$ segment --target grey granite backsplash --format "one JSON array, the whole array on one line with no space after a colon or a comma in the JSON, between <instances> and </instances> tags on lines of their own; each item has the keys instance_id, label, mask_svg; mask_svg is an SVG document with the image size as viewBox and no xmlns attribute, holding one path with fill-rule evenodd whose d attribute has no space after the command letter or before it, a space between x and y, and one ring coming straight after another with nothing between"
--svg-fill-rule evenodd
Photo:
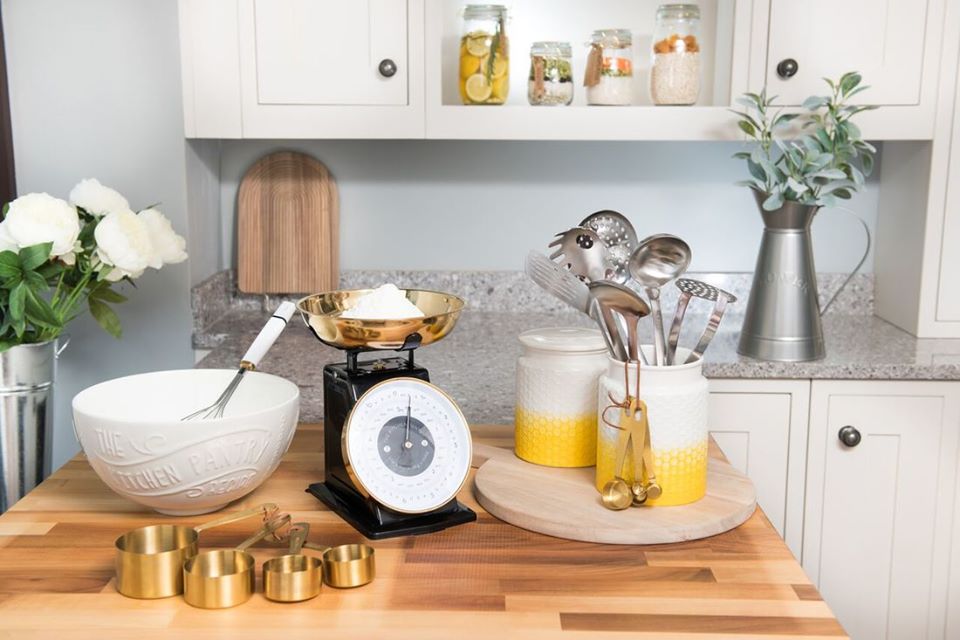
<instances>
[{"instance_id":1,"label":"grey granite backsplash","mask_svg":"<svg viewBox=\"0 0 960 640\"><path fill-rule=\"evenodd\" d=\"M419 288L449 292L463 297L471 310L487 312L561 313L570 311L568 307L542 290L521 271L382 271L351 270L341 273L340 288L365 288L391 282L402 288ZM235 311L271 311L284 299L298 299L296 295L285 296L244 294L237 291L234 271L227 270L214 275L192 290L195 342L198 347L212 347L221 342L214 324ZM828 315L846 315L869 316L874 313L873 274L857 274L828 311ZM703 280L737 295L738 302L728 307L729 325L744 313L752 279L752 273L692 273L687 276ZM846 274L825 273L818 276L822 305L841 286ZM677 295L676 287L667 286L662 295L665 310L673 308ZM709 305L693 305L687 312L693 316L709 314Z\"/></svg>"}]
</instances>

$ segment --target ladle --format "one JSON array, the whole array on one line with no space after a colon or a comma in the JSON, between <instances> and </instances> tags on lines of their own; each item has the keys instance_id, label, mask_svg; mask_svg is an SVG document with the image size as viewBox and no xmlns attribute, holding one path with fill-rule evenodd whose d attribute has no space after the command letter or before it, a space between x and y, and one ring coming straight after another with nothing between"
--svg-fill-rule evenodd
<instances>
[{"instance_id":1,"label":"ladle","mask_svg":"<svg viewBox=\"0 0 960 640\"><path fill-rule=\"evenodd\" d=\"M644 239L632 255L629 264L630 275L637 283L644 287L650 302L654 329L655 365L666 365L665 348L665 341L660 300L660 287L681 275L689 265L692 253L688 244L678 237L667 234L659 234Z\"/></svg>"},{"instance_id":2,"label":"ladle","mask_svg":"<svg viewBox=\"0 0 960 640\"><path fill-rule=\"evenodd\" d=\"M591 296L599 306L606 330L617 335L619 331L613 314L618 313L625 321L627 329L627 355L629 360L636 362L640 356L640 351L638 343L637 327L639 320L650 313L651 307L634 292L626 286L610 282L601 281L588 283Z\"/></svg>"}]
</instances>

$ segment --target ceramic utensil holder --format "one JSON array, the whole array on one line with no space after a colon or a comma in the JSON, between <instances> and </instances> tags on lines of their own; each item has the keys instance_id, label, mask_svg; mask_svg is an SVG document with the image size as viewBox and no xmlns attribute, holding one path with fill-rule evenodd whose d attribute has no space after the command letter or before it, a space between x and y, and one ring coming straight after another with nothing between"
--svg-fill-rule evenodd
<instances>
[{"instance_id":1,"label":"ceramic utensil holder","mask_svg":"<svg viewBox=\"0 0 960 640\"><path fill-rule=\"evenodd\" d=\"M669 366L640 365L639 396L647 405L654 472L663 494L657 499L649 499L646 504L653 506L675 506L697 501L705 495L706 489L708 446L708 384L702 373L702 364L699 359L688 364ZM608 358L608 367L599 384L596 486L598 491L616 475L615 460L618 429L604 422L602 412L611 404L608 393L621 402L625 396L623 362ZM620 477L630 483L634 481L634 462L632 452L629 446ZM628 382L631 392L636 388L637 364L628 364ZM619 422L619 408L615 407L606 411L606 420L615 425ZM676 362L683 362L690 353L690 349L678 348ZM642 347L647 359L652 359L653 346Z\"/></svg>"},{"instance_id":2,"label":"ceramic utensil holder","mask_svg":"<svg viewBox=\"0 0 960 640\"><path fill-rule=\"evenodd\" d=\"M596 464L596 446L597 386L599 377L608 368L605 344L599 330L583 328L551 328L526 331L518 337L525 350L517 366L517 395L515 415L515 451L518 457L532 463L556 467L587 467Z\"/></svg>"}]
</instances>

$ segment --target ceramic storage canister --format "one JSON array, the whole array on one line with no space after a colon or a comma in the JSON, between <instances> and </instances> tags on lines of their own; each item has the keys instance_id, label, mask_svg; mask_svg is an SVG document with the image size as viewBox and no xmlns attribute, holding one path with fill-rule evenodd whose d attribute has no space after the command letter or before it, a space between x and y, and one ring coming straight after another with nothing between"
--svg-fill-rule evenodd
<instances>
[{"instance_id":1,"label":"ceramic storage canister","mask_svg":"<svg viewBox=\"0 0 960 640\"><path fill-rule=\"evenodd\" d=\"M639 396L647 405L654 472L663 492L659 498L647 500L646 504L653 506L672 506L695 502L706 494L708 446L707 408L708 404L708 384L702 373L702 362L698 359L691 363L671 366L656 366L640 365ZM620 474L615 471L615 452L619 430L604 423L602 413L611 403L610 394L617 403L624 399L624 362L608 358L607 372L601 377L599 388L596 487L601 492L606 483L618 475L629 484L634 480L634 465L631 447L627 447L627 455ZM628 382L631 392L636 388L637 364L631 362L628 366ZM619 422L619 407L614 407L606 412L606 420L615 425ZM688 349L678 348L676 362L684 362L690 353ZM645 345L644 352L648 360L653 360L653 348Z\"/></svg>"},{"instance_id":2,"label":"ceramic storage canister","mask_svg":"<svg viewBox=\"0 0 960 640\"><path fill-rule=\"evenodd\" d=\"M518 336L524 351L518 362L517 379L515 450L518 457L533 463L556 467L587 467L596 464L597 410L597 386L600 375L608 368L605 344L598 330L583 328L548 328L528 331Z\"/></svg>"}]
</instances>

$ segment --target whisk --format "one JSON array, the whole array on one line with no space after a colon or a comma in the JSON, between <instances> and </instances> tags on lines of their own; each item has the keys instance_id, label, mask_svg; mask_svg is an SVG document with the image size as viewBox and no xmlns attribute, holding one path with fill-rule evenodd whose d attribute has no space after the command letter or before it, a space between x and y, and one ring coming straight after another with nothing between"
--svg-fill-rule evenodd
<instances>
[{"instance_id":1,"label":"whisk","mask_svg":"<svg viewBox=\"0 0 960 640\"><path fill-rule=\"evenodd\" d=\"M280 335L295 311L296 307L292 302L283 302L277 309L261 330L243 357L237 372L231 381L213 404L183 417L180 421L186 421L198 418L205 420L219 418L223 416L226 407L242 380L243 375L246 371L255 370L260 361Z\"/></svg>"}]
</instances>

